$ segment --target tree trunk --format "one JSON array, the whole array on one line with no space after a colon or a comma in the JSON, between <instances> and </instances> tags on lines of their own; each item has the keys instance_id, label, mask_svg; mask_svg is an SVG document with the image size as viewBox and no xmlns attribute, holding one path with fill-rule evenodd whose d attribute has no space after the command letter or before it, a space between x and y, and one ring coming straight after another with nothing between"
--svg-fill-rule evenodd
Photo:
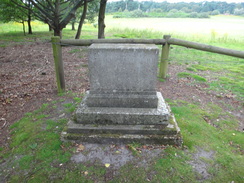
<instances>
[{"instance_id":1,"label":"tree trunk","mask_svg":"<svg viewBox=\"0 0 244 183\"><path fill-rule=\"evenodd\" d=\"M26 36L25 25L24 21L20 22L22 23L24 36Z\"/></svg>"},{"instance_id":2,"label":"tree trunk","mask_svg":"<svg viewBox=\"0 0 244 183\"><path fill-rule=\"evenodd\" d=\"M31 3L32 2L28 1L28 8L29 6L28 13L28 21L27 19L28 27L28 34L33 34L31 24Z\"/></svg>"},{"instance_id":3,"label":"tree trunk","mask_svg":"<svg viewBox=\"0 0 244 183\"><path fill-rule=\"evenodd\" d=\"M50 33L53 29L52 28L48 23L49 29Z\"/></svg>"},{"instance_id":4,"label":"tree trunk","mask_svg":"<svg viewBox=\"0 0 244 183\"><path fill-rule=\"evenodd\" d=\"M54 29L54 36L59 36L61 40L62 36L62 30L58 29Z\"/></svg>"},{"instance_id":5,"label":"tree trunk","mask_svg":"<svg viewBox=\"0 0 244 183\"><path fill-rule=\"evenodd\" d=\"M75 21L73 21L72 24L72 30L75 30Z\"/></svg>"},{"instance_id":6,"label":"tree trunk","mask_svg":"<svg viewBox=\"0 0 244 183\"><path fill-rule=\"evenodd\" d=\"M87 0L84 0L84 5L82 15L80 19L79 25L77 31L77 35L76 33L75 39L80 39L80 36L83 24L86 17L87 11L87 7L88 5Z\"/></svg>"},{"instance_id":7,"label":"tree trunk","mask_svg":"<svg viewBox=\"0 0 244 183\"><path fill-rule=\"evenodd\" d=\"M29 13L28 17L28 21L27 19L28 25L28 34L33 34L31 24L31 17Z\"/></svg>"},{"instance_id":8,"label":"tree trunk","mask_svg":"<svg viewBox=\"0 0 244 183\"><path fill-rule=\"evenodd\" d=\"M105 20L105 13L107 0L101 0L100 3L99 13L98 24L98 39L103 39L105 38L104 34L104 30L106 26L105 25L104 18Z\"/></svg>"}]
</instances>

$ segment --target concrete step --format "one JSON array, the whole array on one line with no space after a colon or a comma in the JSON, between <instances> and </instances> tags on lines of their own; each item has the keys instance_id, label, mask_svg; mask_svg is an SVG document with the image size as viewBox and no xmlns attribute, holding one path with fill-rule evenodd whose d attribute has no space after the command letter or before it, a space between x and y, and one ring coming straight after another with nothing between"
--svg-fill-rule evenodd
<instances>
[{"instance_id":1,"label":"concrete step","mask_svg":"<svg viewBox=\"0 0 244 183\"><path fill-rule=\"evenodd\" d=\"M178 133L177 132L174 128L173 125L147 125L104 125L84 124L78 124L73 121L69 121L68 125L67 132L72 133L81 133L88 134L86 133L93 134L145 134L158 135L169 134L173 135Z\"/></svg>"},{"instance_id":2,"label":"concrete step","mask_svg":"<svg viewBox=\"0 0 244 183\"><path fill-rule=\"evenodd\" d=\"M182 144L182 140L180 134L172 135L145 135L125 134L121 135L115 134L92 134L94 135L89 134L65 133L63 133L63 137L67 140L74 140L78 142L96 143L103 144L122 144L139 143L143 145L144 144L151 144L170 145L181 146Z\"/></svg>"},{"instance_id":3,"label":"concrete step","mask_svg":"<svg viewBox=\"0 0 244 183\"><path fill-rule=\"evenodd\" d=\"M120 143L126 144L136 142L142 144L154 144L171 145L175 145L179 146L182 144L182 140L179 127L178 126L173 115L171 113L168 123L166 127L162 125L105 125L83 124L76 123L73 121L69 121L66 130L62 134L63 139L79 141L91 143L99 143L118 144L122 144Z\"/></svg>"}]
</instances>

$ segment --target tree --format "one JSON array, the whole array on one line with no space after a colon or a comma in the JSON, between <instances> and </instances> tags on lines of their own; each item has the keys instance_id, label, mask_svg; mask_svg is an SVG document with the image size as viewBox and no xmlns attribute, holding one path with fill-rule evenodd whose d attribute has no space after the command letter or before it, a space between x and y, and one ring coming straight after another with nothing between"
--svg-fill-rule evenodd
<instances>
[{"instance_id":1,"label":"tree","mask_svg":"<svg viewBox=\"0 0 244 183\"><path fill-rule=\"evenodd\" d=\"M105 13L107 0L100 0L99 16L98 17L98 39L103 39L105 38L104 31L106 26L105 25Z\"/></svg>"},{"instance_id":2,"label":"tree","mask_svg":"<svg viewBox=\"0 0 244 183\"><path fill-rule=\"evenodd\" d=\"M30 1L30 0L27 1L28 8L27 13L28 13L27 18L28 16L27 20L28 26L28 33L31 34L32 34L32 28L31 24L32 16L32 12L31 12L33 7Z\"/></svg>"},{"instance_id":3,"label":"tree","mask_svg":"<svg viewBox=\"0 0 244 183\"><path fill-rule=\"evenodd\" d=\"M79 24L78 29L76 34L75 39L79 39L80 37L81 31L84 21L86 17L88 4L87 0L84 0L83 12L82 13Z\"/></svg>"},{"instance_id":4,"label":"tree","mask_svg":"<svg viewBox=\"0 0 244 183\"><path fill-rule=\"evenodd\" d=\"M47 23L54 31L54 35L57 36L62 36L62 29L69 23L72 18L74 18L76 10L84 4L84 0L29 0L36 9L35 11L32 11L38 19L45 23ZM30 9L27 5L22 3L25 0L10 0L19 6L20 7L30 10ZM87 0L88 2L91 0Z\"/></svg>"},{"instance_id":5,"label":"tree","mask_svg":"<svg viewBox=\"0 0 244 183\"><path fill-rule=\"evenodd\" d=\"M0 21L3 21L5 23L12 21L17 22L22 24L23 28L24 36L25 34L25 21L32 15L29 15L29 13L26 9L20 8L17 7L16 4L13 3L8 0L3 0L0 5ZM31 32L28 33L32 33L32 30ZM30 24L29 26L31 26ZM30 28L29 30L31 30Z\"/></svg>"},{"instance_id":6,"label":"tree","mask_svg":"<svg viewBox=\"0 0 244 183\"><path fill-rule=\"evenodd\" d=\"M76 12L76 17L80 17L79 24L75 38L75 39L79 39L80 37L81 32L83 24L84 24L85 20L85 18L88 22L93 23L94 23L95 19L95 18L98 14L98 9L99 5L98 7L99 1L97 0L93 0L88 3L88 1L86 0L86 1L83 6L83 8L78 9L77 14Z\"/></svg>"}]
</instances>

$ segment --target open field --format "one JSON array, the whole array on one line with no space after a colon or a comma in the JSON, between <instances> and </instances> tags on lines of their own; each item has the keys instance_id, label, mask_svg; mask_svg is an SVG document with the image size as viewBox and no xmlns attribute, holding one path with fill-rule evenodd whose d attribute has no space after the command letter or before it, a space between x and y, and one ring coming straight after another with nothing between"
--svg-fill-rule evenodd
<instances>
[{"instance_id":1,"label":"open field","mask_svg":"<svg viewBox=\"0 0 244 183\"><path fill-rule=\"evenodd\" d=\"M174 37L180 36L178 37L184 38L184 37L196 40L203 38L211 41L214 31L216 38L222 38L226 37L227 39L244 40L244 17L228 16L214 16L209 19L202 19L180 18L130 18L125 19L121 18L115 19L111 16L107 16L106 21L107 29L114 29L112 28L121 29L128 28L133 29L137 29L141 30L145 28L152 31L159 31L164 34L168 34Z\"/></svg>"},{"instance_id":2,"label":"open field","mask_svg":"<svg viewBox=\"0 0 244 183\"><path fill-rule=\"evenodd\" d=\"M22 27L18 24L0 24L0 139L0 182L73 182L109 182L113 183L132 182L140 183L147 182L207 182L232 182L236 183L243 182L244 168L244 146L243 142L244 118L244 59L220 55L177 46L171 46L167 79L159 79L157 83L157 90L161 92L171 107L182 133L183 141L183 147L145 146L140 144L112 145L87 144L82 142L65 142L60 139L60 134L81 100L85 91L89 88L86 47L63 47L63 56L67 93L57 96L53 59L50 41L51 32L48 32L48 26L36 21L33 25L34 34L25 36L21 33ZM238 50L244 50L244 19L236 17L217 17L209 19L115 19L107 17L107 23L106 36L110 38L160 38L165 34L173 34L172 37L180 38ZM97 31L92 25L86 24L82 33L81 38L96 38ZM71 31L71 27L67 26L63 33L63 38L73 38L76 31ZM120 27L125 24L132 26L128 28ZM151 29L142 29L145 24ZM152 31L151 27L159 28Z\"/></svg>"}]
</instances>

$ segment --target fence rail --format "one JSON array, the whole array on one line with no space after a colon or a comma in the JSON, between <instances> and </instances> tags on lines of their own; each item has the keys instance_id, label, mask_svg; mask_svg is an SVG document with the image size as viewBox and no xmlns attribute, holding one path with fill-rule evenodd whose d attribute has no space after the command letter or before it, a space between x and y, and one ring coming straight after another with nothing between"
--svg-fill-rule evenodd
<instances>
[{"instance_id":1,"label":"fence rail","mask_svg":"<svg viewBox=\"0 0 244 183\"><path fill-rule=\"evenodd\" d=\"M164 39L87 39L83 40L73 39L68 39L64 40L60 40L61 47L62 46L89 46L94 43L100 43L107 44L105 43L112 44L112 43L119 44L151 44L162 45L166 43L166 40Z\"/></svg>"},{"instance_id":2,"label":"fence rail","mask_svg":"<svg viewBox=\"0 0 244 183\"><path fill-rule=\"evenodd\" d=\"M226 55L240 58L244 58L244 51L239 51L231 49L224 48L208 45L200 43L187 41L179 39L171 38L167 41L169 44L181 46L189 48L197 49L198 50L210 52Z\"/></svg>"},{"instance_id":3,"label":"fence rail","mask_svg":"<svg viewBox=\"0 0 244 183\"><path fill-rule=\"evenodd\" d=\"M231 49L224 48L208 45L200 43L182 40L180 39L172 38L168 35L164 35L163 39L87 39L83 40L71 39L62 40L58 37L52 37L52 42L54 59L55 63L56 77L59 94L60 93L65 91L65 87L64 76L62 57L62 46L89 46L94 43L113 44L111 43L118 44L151 44L162 45L162 51L159 72L159 77L166 78L167 71L168 65L168 58L170 49L170 45L176 45L199 50L204 51L221 54L236 57L244 59L244 51L240 51Z\"/></svg>"}]
</instances>

